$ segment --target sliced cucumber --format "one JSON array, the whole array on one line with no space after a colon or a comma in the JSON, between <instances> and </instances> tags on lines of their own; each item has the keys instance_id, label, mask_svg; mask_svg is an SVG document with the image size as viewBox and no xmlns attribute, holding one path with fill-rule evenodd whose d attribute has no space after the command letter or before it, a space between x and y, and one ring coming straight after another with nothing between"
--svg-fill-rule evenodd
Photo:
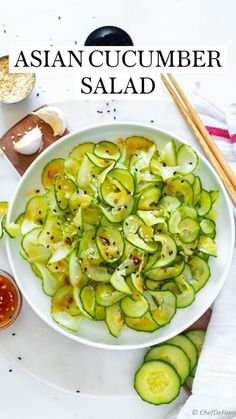
<instances>
[{"instance_id":1,"label":"sliced cucumber","mask_svg":"<svg viewBox=\"0 0 236 419\"><path fill-rule=\"evenodd\" d=\"M206 331L203 329L197 329L185 333L185 334L193 343L196 347L198 352L198 356L200 355L205 339Z\"/></svg>"},{"instance_id":2,"label":"sliced cucumber","mask_svg":"<svg viewBox=\"0 0 236 419\"><path fill-rule=\"evenodd\" d=\"M55 195L57 202L58 205L61 210L63 210L67 209L69 202L70 199L74 191L77 189L75 184L72 180L68 178L63 175L57 175L55 179L55 183L54 187Z\"/></svg>"},{"instance_id":3,"label":"sliced cucumber","mask_svg":"<svg viewBox=\"0 0 236 419\"><path fill-rule=\"evenodd\" d=\"M150 312L147 312L143 317L139 318L133 318L125 317L125 324L130 328L140 332L152 332L158 329L160 326L154 321L152 316Z\"/></svg>"},{"instance_id":4,"label":"sliced cucumber","mask_svg":"<svg viewBox=\"0 0 236 419\"><path fill-rule=\"evenodd\" d=\"M216 230L215 222L206 218L204 218L200 223L200 227L203 233L203 234L211 236L211 235L215 235L215 228Z\"/></svg>"},{"instance_id":5,"label":"sliced cucumber","mask_svg":"<svg viewBox=\"0 0 236 419\"><path fill-rule=\"evenodd\" d=\"M0 202L0 238L2 238L3 234L3 229L5 224L6 216L8 208L8 202L4 201L5 202Z\"/></svg>"},{"instance_id":6,"label":"sliced cucumber","mask_svg":"<svg viewBox=\"0 0 236 419\"><path fill-rule=\"evenodd\" d=\"M15 238L20 234L21 230L21 229L20 225L13 222L12 222L8 224L5 224L4 229L9 236L9 237L14 238Z\"/></svg>"},{"instance_id":7,"label":"sliced cucumber","mask_svg":"<svg viewBox=\"0 0 236 419\"><path fill-rule=\"evenodd\" d=\"M164 234L159 234L155 235L154 240L159 243L160 243L162 247L161 248L160 257L153 266L152 269L156 268L169 266L175 259L177 254L177 249L176 244L173 238L168 234L162 233Z\"/></svg>"},{"instance_id":8,"label":"sliced cucumber","mask_svg":"<svg viewBox=\"0 0 236 419\"><path fill-rule=\"evenodd\" d=\"M198 204L198 212L199 216L203 216L207 214L211 209L212 207L212 203L210 194L205 190L203 189L201 192L200 198Z\"/></svg>"},{"instance_id":9,"label":"sliced cucumber","mask_svg":"<svg viewBox=\"0 0 236 419\"><path fill-rule=\"evenodd\" d=\"M105 307L110 306L118 302L124 298L127 294L117 291L110 285L108 284L99 284L96 288L96 302L101 306Z\"/></svg>"},{"instance_id":10,"label":"sliced cucumber","mask_svg":"<svg viewBox=\"0 0 236 419\"><path fill-rule=\"evenodd\" d=\"M97 143L94 148L94 154L98 157L102 159L118 160L120 158L121 154L120 150L119 149L116 144L107 141L103 141L98 143Z\"/></svg>"},{"instance_id":11,"label":"sliced cucumber","mask_svg":"<svg viewBox=\"0 0 236 419\"><path fill-rule=\"evenodd\" d=\"M106 307L106 316L105 321L111 335L117 338L119 335L123 326L124 322L124 319L119 302L108 307Z\"/></svg>"},{"instance_id":12,"label":"sliced cucumber","mask_svg":"<svg viewBox=\"0 0 236 419\"><path fill-rule=\"evenodd\" d=\"M48 270L43 263L35 263L36 266L41 275L42 279L42 288L45 294L49 296L54 296L57 291L64 285L65 285L65 280L63 275L59 274L55 275Z\"/></svg>"},{"instance_id":13,"label":"sliced cucumber","mask_svg":"<svg viewBox=\"0 0 236 419\"><path fill-rule=\"evenodd\" d=\"M156 306L152 311L152 315L153 319L157 322L158 325L162 326L170 322L170 321L175 314L177 305L176 304L176 296L170 291L153 291L149 293L153 296Z\"/></svg>"},{"instance_id":14,"label":"sliced cucumber","mask_svg":"<svg viewBox=\"0 0 236 419\"><path fill-rule=\"evenodd\" d=\"M190 243L196 240L197 236L198 238L200 228L198 222L195 220L189 217L186 217L179 222L178 226L178 230L180 238L184 243Z\"/></svg>"},{"instance_id":15,"label":"sliced cucumber","mask_svg":"<svg viewBox=\"0 0 236 419\"><path fill-rule=\"evenodd\" d=\"M158 202L158 206L159 208L165 210L163 211L167 211L170 213L174 212L181 204L180 200L176 197L172 196L165 196Z\"/></svg>"},{"instance_id":16,"label":"sliced cucumber","mask_svg":"<svg viewBox=\"0 0 236 419\"><path fill-rule=\"evenodd\" d=\"M126 148L126 160L129 158L138 151L142 150L143 151L148 152L149 149L153 146L153 142L146 138L139 136L132 136L127 138L126 138L125 142Z\"/></svg>"},{"instance_id":17,"label":"sliced cucumber","mask_svg":"<svg viewBox=\"0 0 236 419\"><path fill-rule=\"evenodd\" d=\"M85 142L87 143L80 144L74 148L73 149L69 154L68 158L73 158L81 162L86 153L92 153L94 149L94 144L90 142Z\"/></svg>"},{"instance_id":18,"label":"sliced cucumber","mask_svg":"<svg viewBox=\"0 0 236 419\"><path fill-rule=\"evenodd\" d=\"M199 202L201 196L202 186L201 181L199 177L200 176L196 176L193 184L193 192L194 196L193 201L194 205L197 205Z\"/></svg>"},{"instance_id":19,"label":"sliced cucumber","mask_svg":"<svg viewBox=\"0 0 236 419\"><path fill-rule=\"evenodd\" d=\"M153 361L145 362L139 369L135 374L134 385L135 389L141 398L145 401L152 404L157 405L166 404L171 402L176 399L179 394L181 386L180 378L176 371L172 366L167 363L163 361L157 360L159 361Z\"/></svg>"},{"instance_id":20,"label":"sliced cucumber","mask_svg":"<svg viewBox=\"0 0 236 419\"><path fill-rule=\"evenodd\" d=\"M177 164L180 165L186 165L191 167L191 172L195 170L198 164L199 159L195 151L189 146L185 144L181 146L180 146L178 150L177 157Z\"/></svg>"},{"instance_id":21,"label":"sliced cucumber","mask_svg":"<svg viewBox=\"0 0 236 419\"><path fill-rule=\"evenodd\" d=\"M109 175L119 181L127 191L127 192L132 193L134 192L135 186L134 178L130 172L129 171L125 169L115 168L116 169L112 169L109 173Z\"/></svg>"},{"instance_id":22,"label":"sliced cucumber","mask_svg":"<svg viewBox=\"0 0 236 419\"><path fill-rule=\"evenodd\" d=\"M68 178L70 178L75 182L77 177L77 173L80 165L79 161L73 158L69 158L69 157L65 160L64 164L64 168L65 174L66 174Z\"/></svg>"},{"instance_id":23,"label":"sliced cucumber","mask_svg":"<svg viewBox=\"0 0 236 419\"><path fill-rule=\"evenodd\" d=\"M190 339L185 335L178 335L166 341L167 344L172 344L181 348L186 354L190 360L190 370L192 371L195 367L197 364L198 357L198 353L196 347Z\"/></svg>"},{"instance_id":24,"label":"sliced cucumber","mask_svg":"<svg viewBox=\"0 0 236 419\"><path fill-rule=\"evenodd\" d=\"M177 162L176 146L173 140L171 140L160 150L159 151L160 157L163 162L168 166L176 166Z\"/></svg>"},{"instance_id":25,"label":"sliced cucumber","mask_svg":"<svg viewBox=\"0 0 236 419\"><path fill-rule=\"evenodd\" d=\"M193 189L189 182L182 178L178 177L174 177L166 180L166 185L163 190L163 196L168 195L177 197L180 201L185 203L188 204L192 204L193 200Z\"/></svg>"},{"instance_id":26,"label":"sliced cucumber","mask_svg":"<svg viewBox=\"0 0 236 419\"><path fill-rule=\"evenodd\" d=\"M97 167L102 169L107 167L111 165L113 163L111 159L104 158L100 158L95 155L91 153L87 152L86 155L91 162Z\"/></svg>"},{"instance_id":27,"label":"sliced cucumber","mask_svg":"<svg viewBox=\"0 0 236 419\"><path fill-rule=\"evenodd\" d=\"M93 287L89 285L84 285L86 286L83 286L80 292L80 296L82 304L84 309L90 316L94 317L95 315L95 308L96 304L95 295L95 291Z\"/></svg>"},{"instance_id":28,"label":"sliced cucumber","mask_svg":"<svg viewBox=\"0 0 236 419\"><path fill-rule=\"evenodd\" d=\"M192 277L192 282L191 284L196 292L198 291L205 285L209 278L210 274L210 269L208 263L204 260L198 256L192 256L188 262L191 269Z\"/></svg>"},{"instance_id":29,"label":"sliced cucumber","mask_svg":"<svg viewBox=\"0 0 236 419\"><path fill-rule=\"evenodd\" d=\"M127 295L132 295L132 292L126 282L125 277L125 271L123 270L116 270L111 277L110 280L111 285L118 291Z\"/></svg>"},{"instance_id":30,"label":"sliced cucumber","mask_svg":"<svg viewBox=\"0 0 236 419\"><path fill-rule=\"evenodd\" d=\"M96 243L102 257L106 262L111 263L118 261L121 257L123 253L124 249L124 240L119 230L113 229L115 228L103 227L102 226L98 228L96 235Z\"/></svg>"},{"instance_id":31,"label":"sliced cucumber","mask_svg":"<svg viewBox=\"0 0 236 419\"><path fill-rule=\"evenodd\" d=\"M165 280L179 276L182 272L184 268L185 264L183 258L180 258L178 262L172 266L170 266L162 268L158 268L152 267L146 271L145 269L145 275L152 280L156 281L160 281Z\"/></svg>"},{"instance_id":32,"label":"sliced cucumber","mask_svg":"<svg viewBox=\"0 0 236 419\"><path fill-rule=\"evenodd\" d=\"M213 239L210 237L204 235L200 235L199 237L198 246L199 251L212 256L216 257L217 255L216 245Z\"/></svg>"},{"instance_id":33,"label":"sliced cucumber","mask_svg":"<svg viewBox=\"0 0 236 419\"><path fill-rule=\"evenodd\" d=\"M157 208L159 199L160 199L161 195L161 190L158 184L153 186L149 186L143 190L140 196L138 203L138 209L147 211L148 210L153 210Z\"/></svg>"},{"instance_id":34,"label":"sliced cucumber","mask_svg":"<svg viewBox=\"0 0 236 419\"><path fill-rule=\"evenodd\" d=\"M133 286L133 282L130 277L128 282L130 290L131 288L132 293L131 297L125 297L121 302L121 308L125 316L133 318L142 318L149 309L149 305L148 302L144 296Z\"/></svg>"},{"instance_id":35,"label":"sliced cucumber","mask_svg":"<svg viewBox=\"0 0 236 419\"><path fill-rule=\"evenodd\" d=\"M191 370L190 361L188 357L184 351L178 346L171 344L167 344L165 343L154 347L149 350L145 356L144 361L162 360L169 363L177 372L181 380L181 384L185 384L184 383Z\"/></svg>"},{"instance_id":36,"label":"sliced cucumber","mask_svg":"<svg viewBox=\"0 0 236 419\"><path fill-rule=\"evenodd\" d=\"M107 176L103 183L102 183L100 188L101 196L104 202L111 207L122 206L126 205L130 198L128 193L127 191L118 180L109 175L110 176Z\"/></svg>"},{"instance_id":37,"label":"sliced cucumber","mask_svg":"<svg viewBox=\"0 0 236 419\"><path fill-rule=\"evenodd\" d=\"M60 158L51 161L44 167L42 175L42 182L45 189L52 189L54 186L54 181L56 176L61 175L64 173L64 159Z\"/></svg>"},{"instance_id":38,"label":"sliced cucumber","mask_svg":"<svg viewBox=\"0 0 236 419\"><path fill-rule=\"evenodd\" d=\"M119 223L123 221L131 212L133 208L134 202L134 200L132 196L131 195L129 199L126 204L126 205L114 207L114 208L107 208L100 204L100 208L103 213L108 220L113 223Z\"/></svg>"},{"instance_id":39,"label":"sliced cucumber","mask_svg":"<svg viewBox=\"0 0 236 419\"><path fill-rule=\"evenodd\" d=\"M46 201L43 196L35 196L28 201L25 209L24 218L21 224L21 232L23 236L31 230L35 228L43 225L47 214L48 208Z\"/></svg>"},{"instance_id":40,"label":"sliced cucumber","mask_svg":"<svg viewBox=\"0 0 236 419\"><path fill-rule=\"evenodd\" d=\"M39 244L38 237L41 231L41 228L35 228L27 233L27 234L23 236L21 244L30 262L35 263L44 263L46 264L51 255L51 250L46 247L40 243Z\"/></svg>"},{"instance_id":41,"label":"sliced cucumber","mask_svg":"<svg viewBox=\"0 0 236 419\"><path fill-rule=\"evenodd\" d=\"M157 250L158 246L157 243L153 242L152 239L150 241L146 242L139 234L139 228L144 225L141 219L135 215L130 215L130 216L126 218L123 224L123 232L126 238L126 240L134 246L149 253L153 253Z\"/></svg>"},{"instance_id":42,"label":"sliced cucumber","mask_svg":"<svg viewBox=\"0 0 236 419\"><path fill-rule=\"evenodd\" d=\"M70 282L73 287L77 287L80 288L84 285L85 285L87 281L86 280L84 277L84 274L82 273L81 266L79 262L79 260L77 256L76 251L74 251L70 254L69 261L69 276Z\"/></svg>"}]
</instances>

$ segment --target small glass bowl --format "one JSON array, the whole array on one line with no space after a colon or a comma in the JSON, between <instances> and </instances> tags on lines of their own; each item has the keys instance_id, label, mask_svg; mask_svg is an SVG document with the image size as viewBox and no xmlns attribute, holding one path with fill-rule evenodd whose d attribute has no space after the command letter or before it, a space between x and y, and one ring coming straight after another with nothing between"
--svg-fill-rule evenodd
<instances>
[{"instance_id":1,"label":"small glass bowl","mask_svg":"<svg viewBox=\"0 0 236 419\"><path fill-rule=\"evenodd\" d=\"M7 323L2 326L0 326L0 330L6 329L8 327L15 321L19 314L22 306L22 297L17 285L12 276L5 271L4 270L0 270L0 276L1 276L8 280L13 286L16 292L17 298L17 306L15 311L8 323Z\"/></svg>"}]
</instances>

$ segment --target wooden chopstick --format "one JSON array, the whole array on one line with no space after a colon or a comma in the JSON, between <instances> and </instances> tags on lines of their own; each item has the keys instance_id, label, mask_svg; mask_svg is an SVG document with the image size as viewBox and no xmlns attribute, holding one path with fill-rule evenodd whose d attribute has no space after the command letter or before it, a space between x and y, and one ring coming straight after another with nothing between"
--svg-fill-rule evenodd
<instances>
[{"instance_id":1,"label":"wooden chopstick","mask_svg":"<svg viewBox=\"0 0 236 419\"><path fill-rule=\"evenodd\" d=\"M234 203L236 206L236 190L234 186L223 169L216 157L208 145L208 144L202 134L198 128L195 124L187 110L170 84L163 74L161 74L161 78L167 89L171 95L178 108L180 112L184 118L187 124L195 136L209 160L219 175Z\"/></svg>"},{"instance_id":2,"label":"wooden chopstick","mask_svg":"<svg viewBox=\"0 0 236 419\"><path fill-rule=\"evenodd\" d=\"M177 82L172 75L168 72L168 76L182 100L186 107L195 124L198 128L205 140L219 162L227 176L230 180L236 190L236 177L225 159L215 143L212 139L211 135L209 133L193 107L184 93Z\"/></svg>"}]
</instances>

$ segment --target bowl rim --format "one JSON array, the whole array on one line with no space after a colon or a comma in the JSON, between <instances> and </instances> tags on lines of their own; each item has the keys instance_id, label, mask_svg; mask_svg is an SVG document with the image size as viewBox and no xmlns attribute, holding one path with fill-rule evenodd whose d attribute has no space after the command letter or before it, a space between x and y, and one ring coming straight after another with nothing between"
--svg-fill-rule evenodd
<instances>
[{"instance_id":1,"label":"bowl rim","mask_svg":"<svg viewBox=\"0 0 236 419\"><path fill-rule=\"evenodd\" d=\"M16 283L27 302L33 310L46 324L65 336L79 343L102 349L117 350L128 350L145 348L167 340L183 331L183 327L178 327L174 332L169 332L166 337L159 342L158 338L151 338L151 333L149 342L134 344L120 344L122 345L102 343L88 340L63 328L55 322L49 321L41 311L34 307L34 303L28 297L23 288L17 274L14 264L14 256L11 251L10 241L11 237L6 237L6 242L7 254L11 269ZM52 144L41 153L37 157L31 164L21 178L11 199L7 216L7 222L9 222L14 207L14 203L19 189L24 181L40 160L50 151L70 138L90 130L117 127L129 127L137 129L146 129L169 136L183 144L189 144L172 131L163 129L160 127L138 122L117 121L115 122L104 123L85 126L64 136ZM203 154L192 145L193 150L198 154L200 162L202 160L219 183L220 189L224 196L229 214L229 218L230 228L232 232L228 262L223 271L220 285L209 301L207 307L203 307L191 320L186 323L184 330L189 327L201 317L214 301L223 287L231 265L233 256L235 237L234 219L232 205L231 201L219 176Z\"/></svg>"}]
</instances>

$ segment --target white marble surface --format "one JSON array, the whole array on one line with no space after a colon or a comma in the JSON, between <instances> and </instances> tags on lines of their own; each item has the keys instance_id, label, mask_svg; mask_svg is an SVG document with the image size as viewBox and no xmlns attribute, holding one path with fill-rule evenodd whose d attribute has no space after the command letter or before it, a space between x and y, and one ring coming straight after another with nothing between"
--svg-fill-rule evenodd
<instances>
[{"instance_id":1,"label":"white marble surface","mask_svg":"<svg viewBox=\"0 0 236 419\"><path fill-rule=\"evenodd\" d=\"M128 30L136 44L154 45L175 43L193 45L201 44L226 45L229 50L229 69L227 74L218 76L197 75L179 76L187 91L191 91L196 80L200 81L208 96L221 106L225 106L235 100L235 75L236 57L234 27L236 4L234 0L227 0L227 4L221 0L149 0L145 2L138 0L120 0L115 3L107 0L50 0L43 0L39 3L33 3L28 0L12 0L1 5L0 24L0 52L5 53L10 45L31 45L43 43L65 45L77 41L78 45L83 43L89 32L95 28L107 24L114 24ZM126 401L90 400L72 396L50 388L36 381L11 364L0 354L1 393L0 398L1 416L11 419L16 417L20 419L42 418L61 419L66 417L87 419L114 418L134 419L164 417L156 407L143 403L137 398ZM0 134L27 112L43 104L65 99L73 96L73 79L69 76L39 75L34 93L28 100L20 104L12 106L0 105ZM81 104L80 124L111 120L115 118L129 119L129 104L110 104L110 113L97 114L98 109L106 109L106 104L96 103L89 105L89 114ZM142 102L135 105L136 117L147 121L154 120L157 124L158 116L155 112L154 103L145 103L145 117L142 117ZM170 115L170 127L181 131L184 125L181 120ZM10 194L10 187L5 190ZM2 260L1 267L6 262Z\"/></svg>"}]
</instances>

